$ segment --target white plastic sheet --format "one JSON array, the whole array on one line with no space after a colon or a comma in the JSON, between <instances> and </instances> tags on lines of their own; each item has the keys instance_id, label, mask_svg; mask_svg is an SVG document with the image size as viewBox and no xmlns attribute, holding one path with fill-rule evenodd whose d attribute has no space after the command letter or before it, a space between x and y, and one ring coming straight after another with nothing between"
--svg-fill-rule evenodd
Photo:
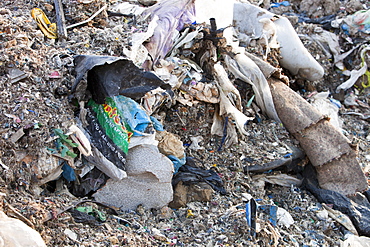
<instances>
[{"instance_id":1,"label":"white plastic sheet","mask_svg":"<svg viewBox=\"0 0 370 247\"><path fill-rule=\"evenodd\" d=\"M250 4L244 3L235 3L234 8L234 21L236 29L239 33L239 39L243 40L247 43L253 39L260 39L269 34L271 38L269 42L273 41L271 26L274 24L276 28L276 39L280 46L281 56L282 57L279 61L280 65L290 71L294 75L298 75L303 78L313 81L321 79L324 74L324 70L320 64L315 60L303 45L293 27L287 18L276 15L266 10ZM259 21L262 19L266 20L266 18L273 22Z\"/></svg>"},{"instance_id":2,"label":"white plastic sheet","mask_svg":"<svg viewBox=\"0 0 370 247\"><path fill-rule=\"evenodd\" d=\"M368 68L367 64L364 58L365 57L365 53L370 50L370 46L367 46L363 48L361 52L361 58L363 62L361 65L361 68L357 70L352 70L350 76L350 78L339 86L337 87L336 92L339 93L341 89L345 90L353 86L359 78L361 76L365 74Z\"/></svg>"},{"instance_id":3,"label":"white plastic sheet","mask_svg":"<svg viewBox=\"0 0 370 247\"><path fill-rule=\"evenodd\" d=\"M266 113L269 117L277 121L280 121L278 116L276 112L271 93L268 83L264 75L256 64L247 56L243 53L235 55L233 59L229 56L225 56L225 60L228 68L231 73L233 73L235 77L240 79L252 85L253 90L256 96L256 100L259 107L261 108L262 112Z\"/></svg>"},{"instance_id":4,"label":"white plastic sheet","mask_svg":"<svg viewBox=\"0 0 370 247\"><path fill-rule=\"evenodd\" d=\"M164 0L154 5L143 12L144 15L149 14L154 18L156 16L158 17L157 26L154 31L153 35L148 43L145 44L152 59L155 65L160 59L164 59L167 53L169 52L173 45L174 39L177 35L180 30L185 26L183 25L187 23L189 24L195 21L195 11L194 0Z\"/></svg>"}]
</instances>

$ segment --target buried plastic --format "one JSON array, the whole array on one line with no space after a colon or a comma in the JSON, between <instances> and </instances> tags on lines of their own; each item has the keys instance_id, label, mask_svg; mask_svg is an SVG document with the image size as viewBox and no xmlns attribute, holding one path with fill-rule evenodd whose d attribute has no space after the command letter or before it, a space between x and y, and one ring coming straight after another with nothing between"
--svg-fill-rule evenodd
<instances>
[{"instance_id":1,"label":"buried plastic","mask_svg":"<svg viewBox=\"0 0 370 247\"><path fill-rule=\"evenodd\" d=\"M205 170L197 166L197 160L191 157L186 157L186 164L180 167L179 172L173 177L172 184L175 185L181 181L187 183L187 182L191 183L198 182L204 182L210 185L213 189L217 191L221 194L224 195L227 193L224 187L224 184L222 180L216 172L210 169L209 170Z\"/></svg>"},{"instance_id":2,"label":"buried plastic","mask_svg":"<svg viewBox=\"0 0 370 247\"><path fill-rule=\"evenodd\" d=\"M261 108L262 112L266 114L271 118L277 121L280 121L275 109L268 83L264 75L257 65L244 53L246 51L242 48L237 50L243 53L236 54L233 58L225 54L225 61L227 65L228 69L234 76L251 85L256 96L256 100L259 107Z\"/></svg>"},{"instance_id":3,"label":"buried plastic","mask_svg":"<svg viewBox=\"0 0 370 247\"><path fill-rule=\"evenodd\" d=\"M325 209L329 216L336 221L342 225L353 234L358 235L358 233L356 229L351 221L348 216L337 210L335 210L331 208L324 203L322 205Z\"/></svg>"},{"instance_id":4,"label":"buried plastic","mask_svg":"<svg viewBox=\"0 0 370 247\"><path fill-rule=\"evenodd\" d=\"M350 78L346 81L337 87L336 91L337 93L341 91L339 90L345 90L350 88L355 84L357 80L367 72L368 72L368 66L366 62L365 56L370 49L370 46L365 46L361 51L360 55L361 57L362 62L361 64L361 68L357 70L352 70L350 73ZM368 81L367 82L363 82L364 87L365 86L369 84L370 86L370 80L368 76L367 77Z\"/></svg>"},{"instance_id":5,"label":"buried plastic","mask_svg":"<svg viewBox=\"0 0 370 247\"><path fill-rule=\"evenodd\" d=\"M106 99L105 110L111 113L113 117L116 117L115 114L118 114L129 127L129 129L133 131L133 136L141 136L154 133L150 117L142 107L135 101L127 97L121 95L111 97ZM111 110L107 104L111 105ZM117 111L115 113L115 106Z\"/></svg>"},{"instance_id":6,"label":"buried plastic","mask_svg":"<svg viewBox=\"0 0 370 247\"><path fill-rule=\"evenodd\" d=\"M103 104L106 97L121 95L135 99L139 99L145 95L146 93L159 87L167 91L169 95L174 95L171 90L171 86L165 83L152 72L145 72L137 67L133 62L126 58L120 57L86 55L85 55L80 55L75 57L74 61L76 65L75 68L75 72L77 73L75 82L72 88L72 92L75 92L78 85L87 72L87 89L92 93L92 97L95 102L99 104Z\"/></svg>"},{"instance_id":7,"label":"buried plastic","mask_svg":"<svg viewBox=\"0 0 370 247\"><path fill-rule=\"evenodd\" d=\"M318 93L312 97L314 101L310 104L312 105L322 114L329 117L329 122L339 130L341 130L343 121L342 121L338 115L339 111L340 105L339 106L331 101L332 99L329 98L329 91L327 92L322 92Z\"/></svg>"},{"instance_id":8,"label":"buried plastic","mask_svg":"<svg viewBox=\"0 0 370 247\"><path fill-rule=\"evenodd\" d=\"M346 17L342 19L338 19L334 21L333 21L332 25L337 25L342 23L342 28L345 29L349 29L350 34L354 34L359 32L363 32L367 34L370 34L370 12L367 8L367 10L364 9L356 12L353 14ZM349 25L346 28L345 25Z\"/></svg>"},{"instance_id":9,"label":"buried plastic","mask_svg":"<svg viewBox=\"0 0 370 247\"><path fill-rule=\"evenodd\" d=\"M330 190L321 189L315 186L311 180L307 180L305 184L306 187L320 202L328 204L332 204L334 209L339 211L345 214L349 217L356 228L357 232L362 235L370 237L370 209L367 207L359 204L351 200L347 197L337 192Z\"/></svg>"},{"instance_id":10,"label":"buried plastic","mask_svg":"<svg viewBox=\"0 0 370 247\"><path fill-rule=\"evenodd\" d=\"M303 45L293 27L287 18L276 15L266 10L250 4L244 3L235 3L234 8L234 20L236 27L236 29L239 33L239 39L248 44L253 39L261 39L264 33L266 33L264 23L260 20L275 20L269 23L270 28L274 24L276 35L276 39L280 46L281 57L279 60L280 65L288 70L293 74L312 81L318 80L322 78L324 74L324 70L320 64L316 61Z\"/></svg>"},{"instance_id":11,"label":"buried plastic","mask_svg":"<svg viewBox=\"0 0 370 247\"><path fill-rule=\"evenodd\" d=\"M270 78L272 96L279 116L282 122L287 129L298 141L313 165L316 169L319 184L321 188L333 190L346 195L353 194L357 191L364 191L367 187L367 181L363 172L356 158L356 153L349 141L340 131L330 124L328 120L311 105L282 82L273 78Z\"/></svg>"},{"instance_id":12,"label":"buried plastic","mask_svg":"<svg viewBox=\"0 0 370 247\"><path fill-rule=\"evenodd\" d=\"M178 172L174 176L172 180L172 184L174 189L174 195L173 200L168 206L175 208L179 208L184 206L188 203L194 201L210 201L214 190L219 192L220 194L225 195L226 193L222 180L215 171L211 170L205 170L196 166L196 161L194 158L188 157L185 165L180 166Z\"/></svg>"}]
</instances>

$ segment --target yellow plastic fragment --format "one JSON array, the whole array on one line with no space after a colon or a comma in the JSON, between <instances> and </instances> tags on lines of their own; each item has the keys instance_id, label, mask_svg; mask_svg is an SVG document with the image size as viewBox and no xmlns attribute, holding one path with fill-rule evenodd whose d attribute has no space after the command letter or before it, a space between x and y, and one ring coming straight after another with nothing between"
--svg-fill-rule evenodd
<instances>
[{"instance_id":1,"label":"yellow plastic fragment","mask_svg":"<svg viewBox=\"0 0 370 247\"><path fill-rule=\"evenodd\" d=\"M363 79L362 83L361 83L364 89L370 87L370 74L369 70L367 70L364 75L368 76L367 77L367 84L365 84L365 79Z\"/></svg>"},{"instance_id":2,"label":"yellow plastic fragment","mask_svg":"<svg viewBox=\"0 0 370 247\"><path fill-rule=\"evenodd\" d=\"M363 74L367 76L367 84L365 84L365 79L364 79L363 80L361 84L362 84L364 90L365 89L368 87L370 87L370 74L369 70L366 70L365 74ZM361 61L361 66L367 66L365 62L365 53L363 53L362 55L361 53L361 57L362 63ZM363 77L364 78L364 75Z\"/></svg>"},{"instance_id":3,"label":"yellow plastic fragment","mask_svg":"<svg viewBox=\"0 0 370 247\"><path fill-rule=\"evenodd\" d=\"M187 217L186 215L187 218L192 217L195 215L191 212L193 211L189 209L187 211Z\"/></svg>"},{"instance_id":4,"label":"yellow plastic fragment","mask_svg":"<svg viewBox=\"0 0 370 247\"><path fill-rule=\"evenodd\" d=\"M39 8L35 8L31 10L31 15L37 23L38 26L47 38L54 39L58 38L57 37L57 30L56 23L51 23L43 11Z\"/></svg>"}]
</instances>

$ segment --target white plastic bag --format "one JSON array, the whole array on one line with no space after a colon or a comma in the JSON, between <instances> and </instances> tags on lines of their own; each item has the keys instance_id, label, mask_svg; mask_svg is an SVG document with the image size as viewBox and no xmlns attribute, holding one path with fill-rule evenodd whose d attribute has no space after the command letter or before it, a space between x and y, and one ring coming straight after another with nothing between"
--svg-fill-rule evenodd
<instances>
[{"instance_id":1,"label":"white plastic bag","mask_svg":"<svg viewBox=\"0 0 370 247\"><path fill-rule=\"evenodd\" d=\"M298 75L303 78L313 81L321 79L324 74L324 70L320 64L315 60L303 45L293 27L287 18L276 15L266 10L250 4L244 3L234 3L234 21L236 29L239 33L239 39L249 42L252 39L260 39L270 31L265 28L271 29L272 22L267 25L264 21L260 22L260 20L266 18L272 20L272 21L276 28L276 39L280 46L280 54L282 58L279 61L280 65L290 71L294 75Z\"/></svg>"}]
</instances>

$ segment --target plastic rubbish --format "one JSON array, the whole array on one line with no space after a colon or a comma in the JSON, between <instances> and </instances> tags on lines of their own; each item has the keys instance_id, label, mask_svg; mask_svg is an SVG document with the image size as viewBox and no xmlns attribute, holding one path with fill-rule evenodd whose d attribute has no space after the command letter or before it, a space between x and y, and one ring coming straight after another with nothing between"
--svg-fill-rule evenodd
<instances>
[{"instance_id":1,"label":"plastic rubbish","mask_svg":"<svg viewBox=\"0 0 370 247\"><path fill-rule=\"evenodd\" d=\"M142 67L143 63L147 60L148 55L148 51L146 47L142 44L145 42L153 35L156 28L158 24L157 22L158 20L158 16L154 16L150 22L149 24L146 32L142 32L134 33L132 36L132 46L130 51L128 50L124 50L125 55L129 57L133 62L136 66Z\"/></svg>"},{"instance_id":2,"label":"plastic rubbish","mask_svg":"<svg viewBox=\"0 0 370 247\"><path fill-rule=\"evenodd\" d=\"M103 186L106 182L108 178L103 172L94 167L93 168L93 169L86 174L80 178L81 175L77 177L75 181L70 182L68 185L69 191L74 195L80 197L90 196L91 194L95 192Z\"/></svg>"},{"instance_id":3,"label":"plastic rubbish","mask_svg":"<svg viewBox=\"0 0 370 247\"><path fill-rule=\"evenodd\" d=\"M168 155L167 157L173 162L174 166L174 173L177 173L180 167L186 163L186 158L185 154L184 157L180 159L177 157L173 155Z\"/></svg>"},{"instance_id":4,"label":"plastic rubbish","mask_svg":"<svg viewBox=\"0 0 370 247\"><path fill-rule=\"evenodd\" d=\"M12 133L11 139L10 137L11 142L15 143L16 142L25 135L24 128L22 128L18 129L13 135Z\"/></svg>"},{"instance_id":5,"label":"plastic rubbish","mask_svg":"<svg viewBox=\"0 0 370 247\"><path fill-rule=\"evenodd\" d=\"M195 158L187 157L186 164L180 167L179 172L175 174L173 178L172 183L174 186L181 181L186 182L184 183L204 182L208 184L215 190L219 192L223 195L227 193L223 185L223 181L222 180L216 172L212 170L205 170L196 166L196 161L193 159Z\"/></svg>"},{"instance_id":6,"label":"plastic rubbish","mask_svg":"<svg viewBox=\"0 0 370 247\"><path fill-rule=\"evenodd\" d=\"M325 204L323 203L322 205L326 210L327 211L329 216L336 221L342 225L348 230L352 233L358 236L358 233L356 229L351 221L348 216L337 210L335 210L329 207Z\"/></svg>"},{"instance_id":7,"label":"plastic rubbish","mask_svg":"<svg viewBox=\"0 0 370 247\"><path fill-rule=\"evenodd\" d=\"M130 139L129 145L129 149L130 149L138 145L145 144L151 145L158 146L159 142L160 141L156 140L156 133L152 133L154 134L148 134L141 136L132 136Z\"/></svg>"},{"instance_id":8,"label":"plastic rubbish","mask_svg":"<svg viewBox=\"0 0 370 247\"><path fill-rule=\"evenodd\" d=\"M252 197L246 204L246 219L248 224L250 228L251 235L255 237L256 235L256 218L257 210L258 206L255 200Z\"/></svg>"},{"instance_id":9,"label":"plastic rubbish","mask_svg":"<svg viewBox=\"0 0 370 247\"><path fill-rule=\"evenodd\" d=\"M129 127L129 129L133 132L133 136L141 136L154 133L152 123L150 117L142 107L138 103L131 99L120 95L109 98L106 99L107 105L104 105L106 111L107 111L114 115L115 113L114 106L117 110L117 113ZM107 104L114 108L110 110Z\"/></svg>"},{"instance_id":10,"label":"plastic rubbish","mask_svg":"<svg viewBox=\"0 0 370 247\"><path fill-rule=\"evenodd\" d=\"M358 233L365 236L370 236L370 210L368 207L358 204L347 197L335 191L329 190L321 189L317 187L312 179L308 178L311 175L305 174L306 179L305 183L305 187L321 202L327 204L333 204L333 209L338 210L343 213L347 215L351 220L355 227Z\"/></svg>"},{"instance_id":11,"label":"plastic rubbish","mask_svg":"<svg viewBox=\"0 0 370 247\"><path fill-rule=\"evenodd\" d=\"M233 144L238 142L238 138L236 130L233 121L229 121L232 119L227 116L220 116L220 112L215 112L213 117L213 121L211 129L211 134L213 135L217 135L222 137L220 144L218 148L218 151L222 151L221 150L223 146L228 147L229 147ZM249 120L245 119L245 121L253 120L252 119L254 118L249 118ZM232 108L235 112L236 108ZM243 118L245 116L239 115ZM242 127L242 126L239 126L238 129ZM243 129L244 129L244 125L243 124Z\"/></svg>"},{"instance_id":12,"label":"plastic rubbish","mask_svg":"<svg viewBox=\"0 0 370 247\"><path fill-rule=\"evenodd\" d=\"M350 15L342 19L337 20L333 21L337 23L342 21L342 29L344 24L348 25L347 26L348 30L352 35L358 32L363 32L369 35L370 31L370 11L368 10L361 10L356 12L352 15ZM334 23L332 23L333 26L337 25Z\"/></svg>"},{"instance_id":13,"label":"plastic rubbish","mask_svg":"<svg viewBox=\"0 0 370 247\"><path fill-rule=\"evenodd\" d=\"M223 117L230 117L235 123L238 130L243 134L247 134L247 133L244 127L248 122L249 121L255 119L252 117L248 117L245 115L234 106L229 99L225 94L220 87L219 89L220 93L220 105L219 112L218 114ZM218 122L214 122L215 125ZM216 127L211 127L214 128Z\"/></svg>"},{"instance_id":14,"label":"plastic rubbish","mask_svg":"<svg viewBox=\"0 0 370 247\"><path fill-rule=\"evenodd\" d=\"M281 2L275 3L271 3L270 7L272 8L276 7L285 6L285 7L290 6L290 2L288 1L283 1Z\"/></svg>"},{"instance_id":15,"label":"plastic rubbish","mask_svg":"<svg viewBox=\"0 0 370 247\"><path fill-rule=\"evenodd\" d=\"M267 214L269 215L269 220L274 227L276 226L278 221L278 217L277 213L278 211L278 207L275 205L258 205L258 209L262 210Z\"/></svg>"},{"instance_id":16,"label":"plastic rubbish","mask_svg":"<svg viewBox=\"0 0 370 247\"><path fill-rule=\"evenodd\" d=\"M277 213L277 221L278 225L283 225L287 228L289 228L293 223L294 225L294 220L293 218L288 211L287 212L284 208L278 207L277 210L276 215Z\"/></svg>"},{"instance_id":17,"label":"plastic rubbish","mask_svg":"<svg viewBox=\"0 0 370 247\"><path fill-rule=\"evenodd\" d=\"M70 126L66 135L68 135L74 142L75 143L80 144L76 147L79 149L80 153L86 156L90 156L92 154L90 142L83 132L78 126L74 125L73 125L71 126Z\"/></svg>"},{"instance_id":18,"label":"plastic rubbish","mask_svg":"<svg viewBox=\"0 0 370 247\"><path fill-rule=\"evenodd\" d=\"M239 111L242 111L241 98L239 91L236 88L229 79L225 69L224 68L221 64L218 63L214 65L214 73L215 79L216 81L223 93L229 97L230 100L230 97L235 106Z\"/></svg>"},{"instance_id":19,"label":"plastic rubbish","mask_svg":"<svg viewBox=\"0 0 370 247\"><path fill-rule=\"evenodd\" d=\"M76 79L74 84L72 87L72 92L74 92L82 78L87 74L88 89L92 93L92 97L95 102L99 104L105 103L105 98L114 96L121 95L135 99L139 99L146 94L146 93L159 87L165 90L168 94L172 96L171 86L165 83L154 74L151 72L145 72L140 69L131 61L126 58L105 56L81 55L75 57L74 61L75 65Z\"/></svg>"},{"instance_id":20,"label":"plastic rubbish","mask_svg":"<svg viewBox=\"0 0 370 247\"><path fill-rule=\"evenodd\" d=\"M118 3L114 5L109 8L109 11L116 13L121 13L119 14L130 16L135 15L139 15L147 8L134 4L132 4L128 2L124 2L122 3Z\"/></svg>"},{"instance_id":21,"label":"plastic rubbish","mask_svg":"<svg viewBox=\"0 0 370 247\"><path fill-rule=\"evenodd\" d=\"M345 195L353 194L357 191L361 191L367 189L367 181L363 172L356 158L356 153L350 144L350 141L321 114L312 106L300 96L282 82L270 77L271 86L271 90L277 111L282 122L289 132L294 135L307 155L313 165L316 169L319 183L322 188L334 190Z\"/></svg>"},{"instance_id":22,"label":"plastic rubbish","mask_svg":"<svg viewBox=\"0 0 370 247\"><path fill-rule=\"evenodd\" d=\"M60 129L54 129L54 134L58 136L59 137L55 142L56 150L61 153L62 158L63 157L67 155L73 158L77 157L77 154L74 153L72 149L71 151L69 147L74 148L78 146L78 144L73 142L69 137L68 135L64 134L62 130Z\"/></svg>"},{"instance_id":23,"label":"plastic rubbish","mask_svg":"<svg viewBox=\"0 0 370 247\"><path fill-rule=\"evenodd\" d=\"M16 68L12 68L8 70L9 78L10 78L10 82L13 83L17 82L26 78L29 76L28 74Z\"/></svg>"},{"instance_id":24,"label":"plastic rubbish","mask_svg":"<svg viewBox=\"0 0 370 247\"><path fill-rule=\"evenodd\" d=\"M350 78L346 81L337 87L336 92L338 93L341 91L339 90L344 90L348 89L354 85L359 78L363 75L368 72L368 66L366 62L365 56L370 49L370 46L366 46L364 47L363 47L360 54L361 54L361 58L362 62L361 64L361 68L357 70L352 70L350 73ZM370 77L368 76L367 75L367 80L369 81L363 82L363 86L365 87L368 85L370 85Z\"/></svg>"},{"instance_id":25,"label":"plastic rubbish","mask_svg":"<svg viewBox=\"0 0 370 247\"><path fill-rule=\"evenodd\" d=\"M185 24L192 24L195 20L195 12L194 1L190 0L178 0L174 1L170 0L164 0L150 7L141 14L144 15L150 14L153 19L156 15L158 17L157 24L153 34L148 42L144 45L147 49L151 57L153 64L156 65L160 59L164 59L167 53L169 52L173 45L175 35L183 28Z\"/></svg>"},{"instance_id":26,"label":"plastic rubbish","mask_svg":"<svg viewBox=\"0 0 370 247\"><path fill-rule=\"evenodd\" d=\"M65 179L70 182L76 180L76 176L73 168L71 168L68 164L64 163L63 167L62 165L62 170L63 170L62 174Z\"/></svg>"},{"instance_id":27,"label":"plastic rubbish","mask_svg":"<svg viewBox=\"0 0 370 247\"><path fill-rule=\"evenodd\" d=\"M343 59L351 53L354 49L352 49L348 52L341 54L341 48L339 44L339 36L329 31L324 30L319 27L314 28L314 33L309 36L319 44L326 55L329 58L333 57L334 61L334 63L339 69L344 70ZM306 37L308 36L302 36L304 37L302 38Z\"/></svg>"},{"instance_id":28,"label":"plastic rubbish","mask_svg":"<svg viewBox=\"0 0 370 247\"><path fill-rule=\"evenodd\" d=\"M155 130L158 131L164 131L164 128L160 121L153 116L150 116L150 119L152 123Z\"/></svg>"},{"instance_id":29,"label":"plastic rubbish","mask_svg":"<svg viewBox=\"0 0 370 247\"><path fill-rule=\"evenodd\" d=\"M196 150L204 150L204 147L200 146L200 144L199 143L203 141L203 137L201 136L193 136L188 138L190 139L192 143L190 144L189 149Z\"/></svg>"},{"instance_id":30,"label":"plastic rubbish","mask_svg":"<svg viewBox=\"0 0 370 247\"><path fill-rule=\"evenodd\" d=\"M213 84L206 83L200 82L194 82L194 84L188 84L190 85L183 84L180 86L180 90L187 93L187 95L181 94L182 97L177 98L177 100L185 105L192 105L193 100L192 98L205 102L214 103L214 104L219 103L220 99L219 98L219 90L217 86Z\"/></svg>"},{"instance_id":31,"label":"plastic rubbish","mask_svg":"<svg viewBox=\"0 0 370 247\"><path fill-rule=\"evenodd\" d=\"M96 209L91 206L84 206L86 207L79 206L81 207L77 207L76 210L92 215L97 219L102 222L106 221L107 218L104 213Z\"/></svg>"},{"instance_id":32,"label":"plastic rubbish","mask_svg":"<svg viewBox=\"0 0 370 247\"><path fill-rule=\"evenodd\" d=\"M4 246L11 247L23 246L42 247L46 247L45 243L38 232L31 228L21 221L13 218L9 218L4 212L0 211L0 245L6 247Z\"/></svg>"},{"instance_id":33,"label":"plastic rubbish","mask_svg":"<svg viewBox=\"0 0 370 247\"><path fill-rule=\"evenodd\" d=\"M244 171L245 173L252 172L262 172L277 168L285 165L289 165L292 161L292 157L286 157L288 158L283 158L266 163L262 165L256 165L246 166L244 167Z\"/></svg>"},{"instance_id":34,"label":"plastic rubbish","mask_svg":"<svg viewBox=\"0 0 370 247\"><path fill-rule=\"evenodd\" d=\"M107 159L115 164L120 169L124 170L125 158L128 151L128 146L129 138L132 134L132 131L123 118L118 108L118 102L116 102L111 98L107 98L107 102L103 105L96 104L93 100L90 100L86 109L86 120L82 121L88 123L85 129L92 143Z\"/></svg>"},{"instance_id":35,"label":"plastic rubbish","mask_svg":"<svg viewBox=\"0 0 370 247\"><path fill-rule=\"evenodd\" d=\"M161 233L159 229L153 228L151 229L153 230L151 230L153 238L157 240L165 242L166 240L168 243L168 238L163 234Z\"/></svg>"},{"instance_id":36,"label":"plastic rubbish","mask_svg":"<svg viewBox=\"0 0 370 247\"><path fill-rule=\"evenodd\" d=\"M260 174L262 175L257 175L252 178L255 180L262 180L265 182L272 183L270 184L275 184L286 187L290 187L293 185L297 187L298 187L302 184L302 180L292 176L285 174L278 174L274 175Z\"/></svg>"},{"instance_id":37,"label":"plastic rubbish","mask_svg":"<svg viewBox=\"0 0 370 247\"><path fill-rule=\"evenodd\" d=\"M324 70L320 64L316 61L303 45L293 27L287 18L276 15L254 5L245 3L235 3L234 8L234 18L236 29L239 33L239 39L246 42L248 44L251 39L260 39L262 36L264 31L263 27L264 23L259 21L264 18L271 20L274 20L273 23L276 29L276 39L280 46L281 56L279 62L281 66L289 70L293 74L312 81L318 80L322 78L324 74Z\"/></svg>"},{"instance_id":38,"label":"plastic rubbish","mask_svg":"<svg viewBox=\"0 0 370 247\"><path fill-rule=\"evenodd\" d=\"M179 138L172 133L165 131L161 131L163 132L157 132L156 138L159 142L158 144L158 148L162 154L166 155L167 156L172 155L180 159L182 159L185 155L183 143Z\"/></svg>"},{"instance_id":39,"label":"plastic rubbish","mask_svg":"<svg viewBox=\"0 0 370 247\"><path fill-rule=\"evenodd\" d=\"M341 131L343 122L340 118L339 115L339 107L331 102L329 96L330 92L329 91L327 92L323 92L315 94L312 98L313 98L313 102L311 103L321 114L329 117L329 122L335 127L339 130Z\"/></svg>"},{"instance_id":40,"label":"plastic rubbish","mask_svg":"<svg viewBox=\"0 0 370 247\"><path fill-rule=\"evenodd\" d=\"M347 239L345 241L341 241L340 243L340 247L366 247L370 246L370 239L369 237L361 236L349 235Z\"/></svg>"},{"instance_id":41,"label":"plastic rubbish","mask_svg":"<svg viewBox=\"0 0 370 247\"><path fill-rule=\"evenodd\" d=\"M96 167L102 172L114 180L120 180L127 177L127 173L123 170L119 168L112 162L105 157L97 148L93 147L92 148L92 155L86 158L90 163Z\"/></svg>"},{"instance_id":42,"label":"plastic rubbish","mask_svg":"<svg viewBox=\"0 0 370 247\"><path fill-rule=\"evenodd\" d=\"M51 23L43 11L39 8L35 8L31 10L31 15L37 23L38 26L47 38L53 39L57 39L57 30L56 23Z\"/></svg>"},{"instance_id":43,"label":"plastic rubbish","mask_svg":"<svg viewBox=\"0 0 370 247\"><path fill-rule=\"evenodd\" d=\"M76 209L71 209L69 211L74 219L74 220L76 223L80 223L89 224L95 226L99 226L101 223L98 222L96 218L92 215L85 211L83 211ZM80 209L83 207L79 207Z\"/></svg>"},{"instance_id":44,"label":"plastic rubbish","mask_svg":"<svg viewBox=\"0 0 370 247\"><path fill-rule=\"evenodd\" d=\"M234 74L234 76L251 85L256 96L255 96L258 106L261 108L262 112L266 114L271 118L277 121L280 121L275 109L270 90L268 83L264 75L259 68L249 57L245 55L245 48L241 49L242 53L236 55L232 58L226 55L225 60L229 71Z\"/></svg>"},{"instance_id":45,"label":"plastic rubbish","mask_svg":"<svg viewBox=\"0 0 370 247\"><path fill-rule=\"evenodd\" d=\"M78 241L78 235L74 232L71 230L67 228L68 229L66 229L63 231L66 236L69 236L67 237L74 241Z\"/></svg>"},{"instance_id":46,"label":"plastic rubbish","mask_svg":"<svg viewBox=\"0 0 370 247\"><path fill-rule=\"evenodd\" d=\"M59 158L49 154L46 149L42 149L39 154L37 167L38 167L37 171L35 171L35 176L39 179L38 184L41 185L59 178L63 171L62 169L62 165Z\"/></svg>"}]
</instances>

